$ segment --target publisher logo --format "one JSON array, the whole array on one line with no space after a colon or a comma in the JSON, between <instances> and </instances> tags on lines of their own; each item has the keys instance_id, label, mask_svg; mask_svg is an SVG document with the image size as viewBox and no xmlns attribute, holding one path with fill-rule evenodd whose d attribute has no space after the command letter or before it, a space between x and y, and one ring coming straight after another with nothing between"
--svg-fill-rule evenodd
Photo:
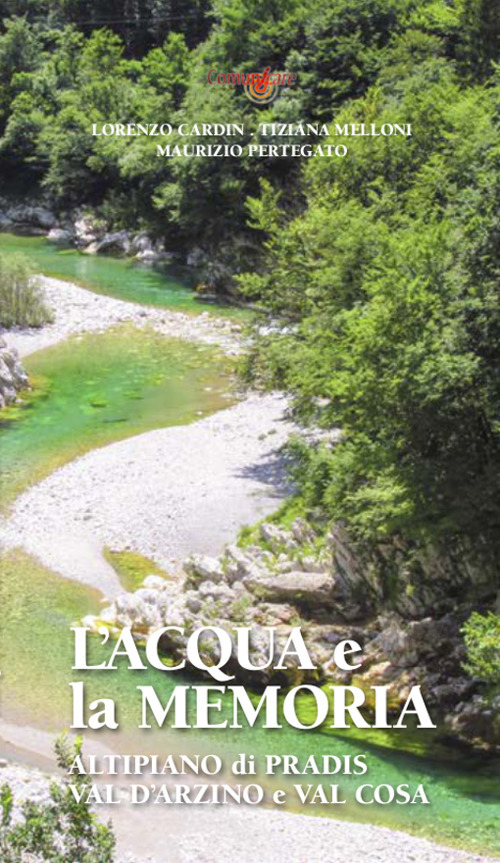
<instances>
[{"instance_id":1,"label":"publisher logo","mask_svg":"<svg viewBox=\"0 0 500 863\"><path fill-rule=\"evenodd\" d=\"M296 82L296 73L272 72L271 67L267 67L261 72L240 73L236 72L219 72L215 69L211 69L208 74L208 81L209 85L228 86L243 86L243 90L248 99L257 105L267 105L274 101L282 86L294 86Z\"/></svg>"},{"instance_id":2,"label":"publisher logo","mask_svg":"<svg viewBox=\"0 0 500 863\"><path fill-rule=\"evenodd\" d=\"M270 68L268 67L261 76L258 76L249 83L244 85L244 91L248 99L253 102L261 105L271 103L277 97L279 90L279 85L270 82Z\"/></svg>"}]
</instances>

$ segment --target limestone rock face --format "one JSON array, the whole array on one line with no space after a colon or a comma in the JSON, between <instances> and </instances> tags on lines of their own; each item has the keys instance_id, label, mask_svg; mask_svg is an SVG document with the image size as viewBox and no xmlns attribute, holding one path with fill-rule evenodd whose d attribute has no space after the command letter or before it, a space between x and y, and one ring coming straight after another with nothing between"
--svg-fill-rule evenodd
<instances>
[{"instance_id":1,"label":"limestone rock face","mask_svg":"<svg viewBox=\"0 0 500 863\"><path fill-rule=\"evenodd\" d=\"M19 391L28 387L28 377L24 369L19 360L17 353L14 349L9 349L4 339L0 335L0 408L4 407L15 402Z\"/></svg>"},{"instance_id":2,"label":"limestone rock face","mask_svg":"<svg viewBox=\"0 0 500 863\"><path fill-rule=\"evenodd\" d=\"M57 225L58 220L56 215L46 204L41 202L23 203L15 202L0 198L0 227L4 229L9 227L18 228L30 228L37 229L42 232L49 230Z\"/></svg>"},{"instance_id":3,"label":"limestone rock face","mask_svg":"<svg viewBox=\"0 0 500 863\"><path fill-rule=\"evenodd\" d=\"M203 653L212 664L218 662L218 646L209 627L222 627L231 637L234 651L226 669L240 681L253 685L310 683L317 684L331 683L358 686L369 694L373 686L389 686L389 703L392 710L403 707L413 686L421 686L433 722L438 722L441 738L500 752L500 696L489 701L480 683L464 672L465 650L461 629L473 607L466 596L447 609L442 585L430 585L436 571L446 580L446 589L453 595L449 585L466 585L466 563L458 576L442 563L433 566L421 556L415 571L400 569L401 596L385 597L379 568L403 552L400 548L380 549L380 560L369 559L355 547L342 527L335 526L329 538L318 536L309 524L298 518L289 529L264 521L253 544L227 546L221 559L195 554L185 561L182 574L176 581L149 576L141 589L118 598L99 616L113 628L128 626L139 641L161 628L173 626L183 631L169 630L160 640L161 649L176 662L184 659L187 639L194 629L209 628L202 635ZM277 672L268 662L270 653L269 628L274 628L274 650L279 652L295 627L300 627L315 670L298 670L294 662ZM251 658L257 670L247 671L236 662L236 626L251 630ZM350 669L339 669L334 661L335 646L346 639L360 645ZM430 610L428 594L436 597L436 610Z\"/></svg>"},{"instance_id":4,"label":"limestone rock face","mask_svg":"<svg viewBox=\"0 0 500 863\"><path fill-rule=\"evenodd\" d=\"M427 616L437 617L445 615L472 592L476 599L489 596L497 582L498 576L496 561L479 563L473 549L460 545L444 549L422 548L417 551L410 548L402 541L392 540L367 550L357 545L342 525L336 524L332 529L330 537L330 548L336 573L341 583L346 603L359 604L364 614L379 613L387 606L406 619L421 619ZM386 588L393 583L398 589L392 592Z\"/></svg>"}]
</instances>

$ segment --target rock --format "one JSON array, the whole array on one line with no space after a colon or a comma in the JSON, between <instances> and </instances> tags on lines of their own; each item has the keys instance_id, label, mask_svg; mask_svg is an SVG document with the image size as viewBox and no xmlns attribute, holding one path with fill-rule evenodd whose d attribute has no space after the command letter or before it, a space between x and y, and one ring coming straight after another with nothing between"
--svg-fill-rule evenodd
<instances>
[{"instance_id":1,"label":"rock","mask_svg":"<svg viewBox=\"0 0 500 863\"><path fill-rule=\"evenodd\" d=\"M12 387L14 382L12 373L4 359L0 355L0 386L8 386Z\"/></svg>"},{"instance_id":2,"label":"rock","mask_svg":"<svg viewBox=\"0 0 500 863\"><path fill-rule=\"evenodd\" d=\"M20 362L16 351L8 348L4 339L0 337L0 408L13 403L17 400L18 392L28 387L28 377L26 372Z\"/></svg>"},{"instance_id":3,"label":"rock","mask_svg":"<svg viewBox=\"0 0 500 863\"><path fill-rule=\"evenodd\" d=\"M197 592L193 591L188 591L185 596L185 603L186 607L191 613L196 614L201 611L202 607L202 602Z\"/></svg>"},{"instance_id":4,"label":"rock","mask_svg":"<svg viewBox=\"0 0 500 863\"><path fill-rule=\"evenodd\" d=\"M286 531L271 523L263 522L260 527L260 534L263 540L268 543L276 554L284 550L292 550L297 548L297 543L290 532Z\"/></svg>"},{"instance_id":5,"label":"rock","mask_svg":"<svg viewBox=\"0 0 500 863\"><path fill-rule=\"evenodd\" d=\"M104 227L88 214L81 215L74 221L74 228L77 245L81 247L89 246L90 244L98 241L102 236L104 232Z\"/></svg>"},{"instance_id":6,"label":"rock","mask_svg":"<svg viewBox=\"0 0 500 863\"><path fill-rule=\"evenodd\" d=\"M291 572L297 569L296 561L291 560L285 555L279 555L283 559L279 559L275 566L276 571L282 574Z\"/></svg>"},{"instance_id":7,"label":"rock","mask_svg":"<svg viewBox=\"0 0 500 863\"><path fill-rule=\"evenodd\" d=\"M135 259L144 263L150 263L152 264L162 262L167 263L173 261L175 257L174 254L163 251L158 251L154 249L147 249L136 253Z\"/></svg>"},{"instance_id":8,"label":"rock","mask_svg":"<svg viewBox=\"0 0 500 863\"><path fill-rule=\"evenodd\" d=\"M236 595L232 589L226 584L222 582L217 583L217 584L211 581L203 581L199 586L198 592L201 597L204 598L210 597L218 599L226 599L232 602L236 600Z\"/></svg>"},{"instance_id":9,"label":"rock","mask_svg":"<svg viewBox=\"0 0 500 863\"><path fill-rule=\"evenodd\" d=\"M145 249L138 252L135 256L136 260L144 262L148 262L155 263L158 259L158 254L155 250L151 248L152 249Z\"/></svg>"},{"instance_id":10,"label":"rock","mask_svg":"<svg viewBox=\"0 0 500 863\"><path fill-rule=\"evenodd\" d=\"M240 547L235 544L231 544L226 547L226 555L229 560L235 562L238 567L241 567L241 574L244 574L244 567L248 561L248 559L244 551Z\"/></svg>"},{"instance_id":11,"label":"rock","mask_svg":"<svg viewBox=\"0 0 500 863\"><path fill-rule=\"evenodd\" d=\"M387 684L394 680L398 674L398 669L393 666L390 661L384 661L370 666L370 668L361 675L354 675L353 680L353 685L361 683L364 689L376 686L382 686Z\"/></svg>"},{"instance_id":12,"label":"rock","mask_svg":"<svg viewBox=\"0 0 500 863\"><path fill-rule=\"evenodd\" d=\"M91 255L97 254L98 250L98 241L94 240L81 250L83 253Z\"/></svg>"},{"instance_id":13,"label":"rock","mask_svg":"<svg viewBox=\"0 0 500 863\"><path fill-rule=\"evenodd\" d=\"M198 554L194 554L185 561L183 567L188 576L187 583L190 585L195 585L201 581L207 580L213 582L217 582L224 579L224 573L221 564L217 559L204 555Z\"/></svg>"},{"instance_id":14,"label":"rock","mask_svg":"<svg viewBox=\"0 0 500 863\"><path fill-rule=\"evenodd\" d=\"M149 235L144 232L142 232L132 237L130 244L130 253L137 255L140 253L151 251L153 250L153 242Z\"/></svg>"},{"instance_id":15,"label":"rock","mask_svg":"<svg viewBox=\"0 0 500 863\"><path fill-rule=\"evenodd\" d=\"M498 742L500 738L500 700L498 696L490 701L486 700L482 695L477 694L465 702L460 702L453 713L447 716L445 722L446 733L454 737L458 737L469 744L476 744L483 748L491 747L498 751Z\"/></svg>"},{"instance_id":16,"label":"rock","mask_svg":"<svg viewBox=\"0 0 500 863\"><path fill-rule=\"evenodd\" d=\"M33 227L46 230L53 228L57 225L57 215L48 207L42 204L33 204L15 203L9 202L4 199L0 204L2 211L2 219L5 225L14 225L18 227Z\"/></svg>"},{"instance_id":17,"label":"rock","mask_svg":"<svg viewBox=\"0 0 500 863\"><path fill-rule=\"evenodd\" d=\"M149 575L144 579L143 583L143 587L149 589L163 590L168 584L167 580L157 575Z\"/></svg>"},{"instance_id":18,"label":"rock","mask_svg":"<svg viewBox=\"0 0 500 863\"><path fill-rule=\"evenodd\" d=\"M318 558L311 555L308 555L300 558L301 567L304 571L315 572L328 572L332 570L332 561L328 558Z\"/></svg>"},{"instance_id":19,"label":"rock","mask_svg":"<svg viewBox=\"0 0 500 863\"><path fill-rule=\"evenodd\" d=\"M96 253L108 253L113 252L123 254L127 254L130 249L130 238L127 231L120 231L118 232L106 233L101 239L96 242L95 249Z\"/></svg>"},{"instance_id":20,"label":"rock","mask_svg":"<svg viewBox=\"0 0 500 863\"><path fill-rule=\"evenodd\" d=\"M147 628L152 626L161 627L162 622L158 607L156 603L156 597L151 601L147 601L139 594L151 592L139 590L133 594L124 594L118 597L114 603L114 619L116 623L123 627L133 627L135 630Z\"/></svg>"},{"instance_id":21,"label":"rock","mask_svg":"<svg viewBox=\"0 0 500 863\"><path fill-rule=\"evenodd\" d=\"M299 517L294 520L291 529L292 536L299 544L305 544L313 541L316 537L314 530L304 518Z\"/></svg>"},{"instance_id":22,"label":"rock","mask_svg":"<svg viewBox=\"0 0 500 863\"><path fill-rule=\"evenodd\" d=\"M265 626L276 626L282 624L288 624L292 625L297 624L297 609L290 604L272 603L268 604L260 603L253 616L255 620Z\"/></svg>"},{"instance_id":23,"label":"rock","mask_svg":"<svg viewBox=\"0 0 500 863\"><path fill-rule=\"evenodd\" d=\"M249 555L248 550L245 552L236 545L231 545L226 548L226 553L227 559L225 569L225 578L234 586L235 582L242 579L247 576L258 578L265 575L266 570Z\"/></svg>"},{"instance_id":24,"label":"rock","mask_svg":"<svg viewBox=\"0 0 500 863\"><path fill-rule=\"evenodd\" d=\"M453 643L460 639L460 625L457 621L453 622L447 617L437 621L430 617L419 621L406 622L396 616L388 616L382 623L382 631L369 645L370 652L377 651L382 655L388 658L393 665L399 668L408 668L436 657L446 656L450 658Z\"/></svg>"},{"instance_id":25,"label":"rock","mask_svg":"<svg viewBox=\"0 0 500 863\"><path fill-rule=\"evenodd\" d=\"M331 606L335 604L336 582L330 574L322 573L305 573L301 571L294 571L289 573L279 575L257 576L247 575L243 580L246 589L260 598L271 602L288 603L301 607L316 608L326 605Z\"/></svg>"},{"instance_id":26,"label":"rock","mask_svg":"<svg viewBox=\"0 0 500 863\"><path fill-rule=\"evenodd\" d=\"M52 228L47 235L47 239L51 242L55 244L65 245L69 245L73 243L75 238L75 234L72 230L57 228Z\"/></svg>"},{"instance_id":27,"label":"rock","mask_svg":"<svg viewBox=\"0 0 500 863\"><path fill-rule=\"evenodd\" d=\"M119 597L109 613L100 616L120 626L131 625L138 639L163 626L184 627L185 635L171 634L160 645L177 661L184 657L186 639L193 630L206 625L219 626L229 632L234 643L234 625L252 627L252 658L258 669L249 674L236 664L234 653L228 666L237 679L259 685L284 679L286 684L306 680L319 684L327 681L361 686L368 693L373 686L389 686L390 709L403 705L413 686L422 686L434 720L445 730L445 737L493 749L500 741L499 707L482 696L480 682L467 678L463 670L464 647L460 629L474 606L468 601L454 605L452 613L421 613L433 591L429 573L423 576L423 568L410 574L415 581L408 581L402 542L380 544L374 556L354 545L342 525L335 525L326 549L315 552L316 533L302 520L296 520L289 531L273 523L263 523L259 530L266 549L257 544L228 546L221 560L203 555L193 555L184 563L185 581L167 581L151 575L135 594ZM292 667L284 673L266 669L269 652L268 628L274 627L278 644L284 644L292 628L300 625L316 669L313 676ZM334 647L342 640L355 640L361 645L360 668L341 672L333 663ZM380 573L398 564L403 596L385 595L386 585ZM203 640L202 652L208 659L217 660L217 643L209 636ZM405 616L398 608L404 606L407 614L412 594L406 588L415 582L418 586L417 599L411 606L413 614L418 608L418 617ZM444 564L438 571L450 577ZM489 597L493 603L495 591Z\"/></svg>"}]
</instances>

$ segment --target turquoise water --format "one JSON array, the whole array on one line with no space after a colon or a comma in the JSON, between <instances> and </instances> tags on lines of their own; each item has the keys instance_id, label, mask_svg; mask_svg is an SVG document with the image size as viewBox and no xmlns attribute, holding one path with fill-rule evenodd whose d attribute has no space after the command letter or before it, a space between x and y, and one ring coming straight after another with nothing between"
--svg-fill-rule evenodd
<instances>
[{"instance_id":1,"label":"turquoise water","mask_svg":"<svg viewBox=\"0 0 500 863\"><path fill-rule=\"evenodd\" d=\"M0 232L0 253L10 254L15 253L22 254L28 258L37 272L81 284L97 292L121 299L158 307L172 308L188 312L212 311L232 317L244 316L245 312L230 306L208 304L200 302L193 290L196 278L188 268L169 266L156 268L127 259L103 255L90 255L81 253L73 249L64 249L50 242L44 237L24 236Z\"/></svg>"},{"instance_id":2,"label":"turquoise water","mask_svg":"<svg viewBox=\"0 0 500 863\"><path fill-rule=\"evenodd\" d=\"M56 468L93 448L158 427L184 424L228 405L229 369L227 361L213 348L165 338L154 331L134 329L131 325L122 325L104 333L74 336L62 343L28 356L24 361L34 390L24 394L22 404L2 411L0 415L0 497L4 506L28 485L41 479Z\"/></svg>"}]
</instances>

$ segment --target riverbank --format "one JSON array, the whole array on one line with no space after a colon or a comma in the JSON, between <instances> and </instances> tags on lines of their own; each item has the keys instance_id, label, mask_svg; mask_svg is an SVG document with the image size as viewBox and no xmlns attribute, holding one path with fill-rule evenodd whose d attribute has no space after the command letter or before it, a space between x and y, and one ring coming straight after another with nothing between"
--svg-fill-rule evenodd
<instances>
[{"instance_id":1,"label":"riverbank","mask_svg":"<svg viewBox=\"0 0 500 863\"><path fill-rule=\"evenodd\" d=\"M192 314L143 306L137 303L97 294L69 282L44 276L37 276L44 299L54 316L54 321L40 328L20 328L9 330L6 334L8 346L16 349L21 357L56 344L75 334L90 332L98 333L124 322L129 322L139 327L151 326L164 336L218 346L229 356L237 355L241 349L241 328L239 324L210 315L206 310L198 314Z\"/></svg>"},{"instance_id":2,"label":"riverbank","mask_svg":"<svg viewBox=\"0 0 500 863\"><path fill-rule=\"evenodd\" d=\"M121 591L119 579L103 552L106 547L121 551L131 548L169 569L176 569L184 557L194 551L210 554L219 553L242 527L268 514L277 507L287 491L283 460L279 453L293 426L285 420L286 402L281 396L251 396L233 408L189 426L159 429L93 451L62 468L17 498L11 517L0 524L0 535L7 548L22 547L58 574L100 589L109 598ZM137 327L152 327L161 335L219 347L227 355L236 355L241 349L241 326L205 313L198 315L149 308L98 294L58 279L39 277L45 300L55 320L42 328L10 330L6 341L23 357L78 334L106 332L109 328L129 321Z\"/></svg>"},{"instance_id":3,"label":"riverbank","mask_svg":"<svg viewBox=\"0 0 500 863\"><path fill-rule=\"evenodd\" d=\"M97 588L110 598L121 591L118 576L103 555L105 546L114 550L132 550L148 557L169 571L176 571L184 557L193 552L216 554L233 539L241 527L265 516L277 508L289 490L286 483L284 460L279 451L293 427L286 418L286 401L281 395L252 395L235 406L192 424L155 430L97 449L61 468L20 496L13 505L10 517L1 523L0 537L6 548L22 547L46 566L64 576Z\"/></svg>"}]
</instances>

